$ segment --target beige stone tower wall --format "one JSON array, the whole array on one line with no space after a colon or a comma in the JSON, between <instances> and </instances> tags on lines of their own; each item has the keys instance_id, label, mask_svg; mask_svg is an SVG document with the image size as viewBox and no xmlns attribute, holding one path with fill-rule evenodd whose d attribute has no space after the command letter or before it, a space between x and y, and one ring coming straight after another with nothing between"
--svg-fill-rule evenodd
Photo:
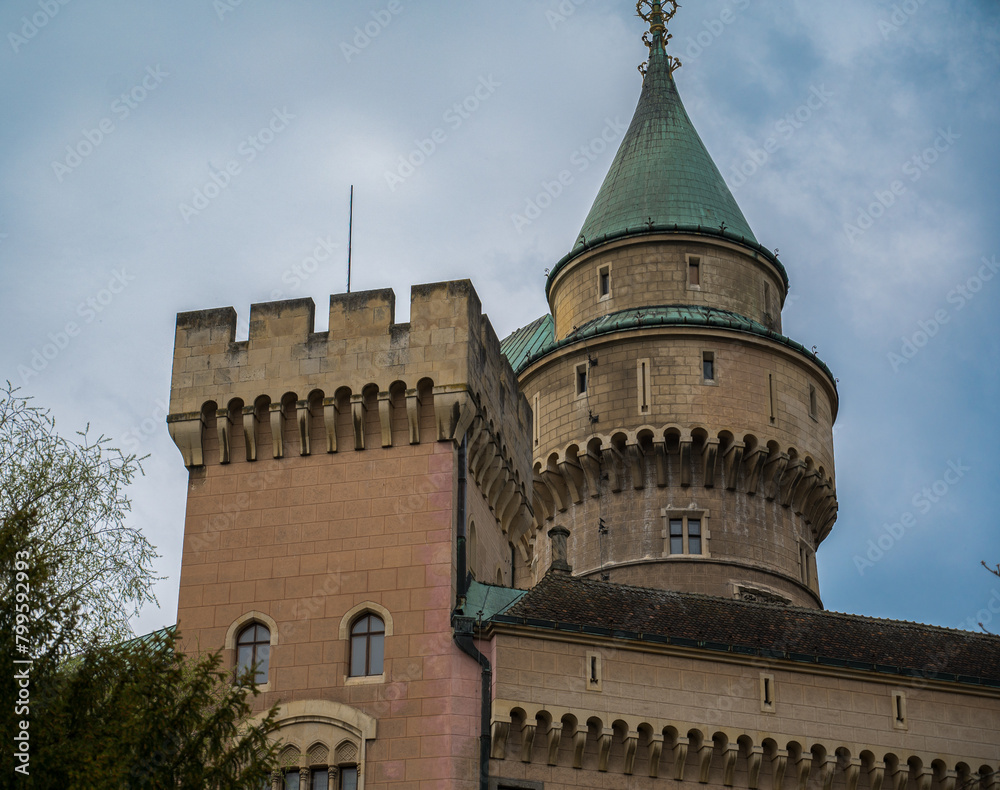
<instances>
[{"instance_id":1,"label":"beige stone tower wall","mask_svg":"<svg viewBox=\"0 0 1000 790\"><path fill-rule=\"evenodd\" d=\"M178 611L183 650L223 650L230 667L235 663L234 640L242 624L257 621L270 627L272 648L268 678L258 709L280 701L290 718L279 734L289 742L291 766L333 763L339 743L361 765L363 787L469 787L479 773L480 669L454 645L449 617L456 596L458 447L464 436L468 450L468 489L485 556L506 556L531 524L526 482L530 477L530 412L469 282L414 287L409 324L395 324L391 290L331 297L330 332L314 333L311 299L252 306L249 341L235 342L236 313L231 308L179 315L168 426L190 472ZM362 610L379 614L386 623L384 675L349 679L349 625Z\"/></svg>"},{"instance_id":2,"label":"beige stone tower wall","mask_svg":"<svg viewBox=\"0 0 1000 790\"><path fill-rule=\"evenodd\" d=\"M557 524L570 529L569 561L577 574L644 586L789 602L807 606L820 605L814 553L836 520L832 427L838 404L835 382L813 356L782 341L781 337L714 326L657 325L652 319L648 324L567 343L520 371L521 387L535 411L534 498L537 535ZM582 255L558 275L549 293L558 337L601 315L659 305L700 305L733 311L761 323L766 293L773 302L772 324L779 325L785 285L776 268L760 254L727 242L640 240L614 242ZM701 556L670 555L667 520L684 517L701 519L705 532ZM537 580L549 568L548 541L536 539L532 579ZM700 287L689 287L690 257L698 259ZM610 267L610 296L601 298L600 275ZM713 361L714 377L706 381L702 364L707 353ZM587 373L586 392L578 392L578 372Z\"/></svg>"}]
</instances>

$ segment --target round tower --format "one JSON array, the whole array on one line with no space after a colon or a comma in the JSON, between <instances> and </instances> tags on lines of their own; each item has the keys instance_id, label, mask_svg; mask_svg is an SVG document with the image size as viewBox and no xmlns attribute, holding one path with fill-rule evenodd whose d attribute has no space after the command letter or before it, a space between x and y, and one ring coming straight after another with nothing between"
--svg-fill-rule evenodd
<instances>
[{"instance_id":1,"label":"round tower","mask_svg":"<svg viewBox=\"0 0 1000 790\"><path fill-rule=\"evenodd\" d=\"M534 502L537 536L559 526L570 531L567 560L575 575L649 587L821 607L814 553L836 520L832 428L839 404L832 372L812 353L781 333L781 310L788 291L788 277L777 257L760 245L687 115L672 75L679 64L667 54L665 23L673 13L647 1L650 55L636 112L573 249L549 273L546 288L551 314L514 333L503 345L533 411ZM537 580L551 565L549 541L537 539L529 582Z\"/></svg>"}]
</instances>

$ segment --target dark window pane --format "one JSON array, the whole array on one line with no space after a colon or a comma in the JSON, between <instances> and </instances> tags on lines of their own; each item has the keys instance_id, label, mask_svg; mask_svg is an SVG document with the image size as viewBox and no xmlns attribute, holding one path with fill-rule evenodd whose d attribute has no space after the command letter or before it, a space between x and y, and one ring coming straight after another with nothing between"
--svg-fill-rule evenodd
<instances>
[{"instance_id":1,"label":"dark window pane","mask_svg":"<svg viewBox=\"0 0 1000 790\"><path fill-rule=\"evenodd\" d=\"M257 665L256 676L256 682L262 684L267 682L268 671L269 667L269 645L257 645L256 660Z\"/></svg>"},{"instance_id":2,"label":"dark window pane","mask_svg":"<svg viewBox=\"0 0 1000 790\"><path fill-rule=\"evenodd\" d=\"M600 292L602 296L609 294L610 288L610 277L608 272L602 272L600 276Z\"/></svg>"},{"instance_id":3,"label":"dark window pane","mask_svg":"<svg viewBox=\"0 0 1000 790\"><path fill-rule=\"evenodd\" d=\"M341 768L341 790L357 790L358 782L358 773L356 767Z\"/></svg>"},{"instance_id":4,"label":"dark window pane","mask_svg":"<svg viewBox=\"0 0 1000 790\"><path fill-rule=\"evenodd\" d=\"M352 629L352 634L362 634L367 632L368 628L367 629L369 618L367 615L358 619L355 623Z\"/></svg>"},{"instance_id":5,"label":"dark window pane","mask_svg":"<svg viewBox=\"0 0 1000 790\"><path fill-rule=\"evenodd\" d=\"M384 642L384 634L374 634L370 638L369 675L376 675L382 674L383 670Z\"/></svg>"},{"instance_id":6,"label":"dark window pane","mask_svg":"<svg viewBox=\"0 0 1000 790\"><path fill-rule=\"evenodd\" d=\"M683 540L681 536L671 536L670 541L670 554L683 554Z\"/></svg>"},{"instance_id":7,"label":"dark window pane","mask_svg":"<svg viewBox=\"0 0 1000 790\"><path fill-rule=\"evenodd\" d=\"M699 555L702 553L701 548L701 540L700 536L695 536L693 535L689 537L689 553L693 555Z\"/></svg>"},{"instance_id":8,"label":"dark window pane","mask_svg":"<svg viewBox=\"0 0 1000 790\"><path fill-rule=\"evenodd\" d=\"M701 524L700 520L696 519L692 519L688 521L689 527L689 535L693 536L701 534Z\"/></svg>"},{"instance_id":9,"label":"dark window pane","mask_svg":"<svg viewBox=\"0 0 1000 790\"><path fill-rule=\"evenodd\" d=\"M311 790L327 790L329 774L328 769L324 768L322 769L315 769L312 771L311 782Z\"/></svg>"},{"instance_id":10,"label":"dark window pane","mask_svg":"<svg viewBox=\"0 0 1000 790\"><path fill-rule=\"evenodd\" d=\"M300 784L300 777L297 770L289 772L284 775L284 790L299 790Z\"/></svg>"},{"instance_id":11,"label":"dark window pane","mask_svg":"<svg viewBox=\"0 0 1000 790\"><path fill-rule=\"evenodd\" d=\"M714 361L710 359L704 359L703 364L703 371L705 380L714 380Z\"/></svg>"},{"instance_id":12,"label":"dark window pane","mask_svg":"<svg viewBox=\"0 0 1000 790\"><path fill-rule=\"evenodd\" d=\"M683 526L683 521L679 519L670 519L670 536L680 536L684 533L682 532Z\"/></svg>"},{"instance_id":13,"label":"dark window pane","mask_svg":"<svg viewBox=\"0 0 1000 790\"><path fill-rule=\"evenodd\" d=\"M252 646L246 645L242 645L238 647L238 657L237 666L240 671L244 671L249 670L253 662L253 651Z\"/></svg>"},{"instance_id":14,"label":"dark window pane","mask_svg":"<svg viewBox=\"0 0 1000 790\"><path fill-rule=\"evenodd\" d=\"M261 642L269 642L269 636L270 638L269 630L265 626L258 624L256 628L256 641Z\"/></svg>"},{"instance_id":15,"label":"dark window pane","mask_svg":"<svg viewBox=\"0 0 1000 790\"><path fill-rule=\"evenodd\" d=\"M237 640L238 644L249 644L253 642L254 628L253 626L250 627L241 632Z\"/></svg>"},{"instance_id":16,"label":"dark window pane","mask_svg":"<svg viewBox=\"0 0 1000 790\"><path fill-rule=\"evenodd\" d=\"M369 631L372 633L384 633L385 628L384 623L379 617L372 615L370 618L370 626Z\"/></svg>"}]
</instances>

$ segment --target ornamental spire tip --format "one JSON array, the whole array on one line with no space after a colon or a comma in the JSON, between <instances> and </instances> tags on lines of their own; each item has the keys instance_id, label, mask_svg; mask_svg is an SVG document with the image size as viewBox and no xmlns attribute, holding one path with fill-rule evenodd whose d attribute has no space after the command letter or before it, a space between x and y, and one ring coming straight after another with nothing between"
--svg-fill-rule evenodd
<instances>
[{"instance_id":1,"label":"ornamental spire tip","mask_svg":"<svg viewBox=\"0 0 1000 790\"><path fill-rule=\"evenodd\" d=\"M673 17L680 6L676 0L638 0L636 8L638 16L649 24L649 30L643 34L643 41L650 50L651 56L656 47L665 53L666 45L673 36L667 32L667 25ZM680 60L670 55L666 55L669 69L671 74L682 65ZM639 67L639 71L645 76L648 61Z\"/></svg>"}]
</instances>

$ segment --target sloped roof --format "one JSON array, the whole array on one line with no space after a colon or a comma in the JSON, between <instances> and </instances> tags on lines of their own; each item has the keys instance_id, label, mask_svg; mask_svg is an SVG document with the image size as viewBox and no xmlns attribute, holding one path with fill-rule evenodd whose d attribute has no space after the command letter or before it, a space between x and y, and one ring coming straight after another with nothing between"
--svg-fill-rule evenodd
<instances>
[{"instance_id":1,"label":"sloped roof","mask_svg":"<svg viewBox=\"0 0 1000 790\"><path fill-rule=\"evenodd\" d=\"M551 572L506 611L493 617L493 622L597 635L790 661L1000 688L1000 637L899 621L870 618L798 607L738 601L695 594L664 591L575 578Z\"/></svg>"},{"instance_id":2,"label":"sloped roof","mask_svg":"<svg viewBox=\"0 0 1000 790\"><path fill-rule=\"evenodd\" d=\"M551 315L546 315L513 333L501 342L501 351L506 357L517 375L535 360L561 347L583 340L623 330L659 326L699 326L725 328L751 334L775 341L804 355L821 367L836 389L836 381L831 371L816 355L797 342L753 320L734 312L698 305L652 305L615 312L592 320L577 328L561 341L556 341L554 334L554 323Z\"/></svg>"}]
</instances>

